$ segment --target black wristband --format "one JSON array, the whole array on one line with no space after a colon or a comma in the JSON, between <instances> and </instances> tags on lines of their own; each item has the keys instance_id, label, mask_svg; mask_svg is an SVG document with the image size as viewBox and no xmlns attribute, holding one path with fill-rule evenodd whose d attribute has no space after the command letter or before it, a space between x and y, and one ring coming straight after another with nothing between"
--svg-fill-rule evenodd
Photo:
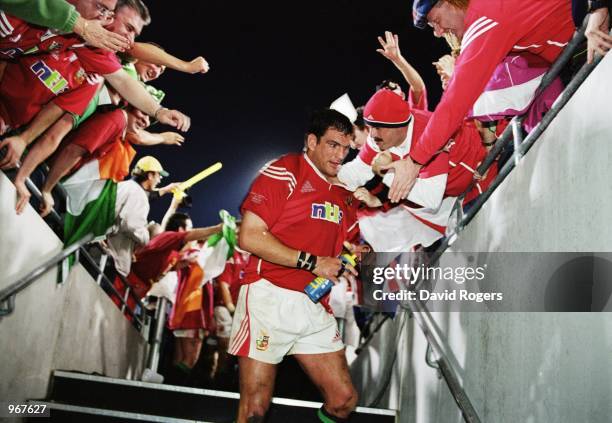
<instances>
[{"instance_id":1,"label":"black wristband","mask_svg":"<svg viewBox=\"0 0 612 423\"><path fill-rule=\"evenodd\" d=\"M316 256L306 252L300 251L297 261L296 266L297 268L305 270L312 272L316 266L317 258Z\"/></svg>"}]
</instances>

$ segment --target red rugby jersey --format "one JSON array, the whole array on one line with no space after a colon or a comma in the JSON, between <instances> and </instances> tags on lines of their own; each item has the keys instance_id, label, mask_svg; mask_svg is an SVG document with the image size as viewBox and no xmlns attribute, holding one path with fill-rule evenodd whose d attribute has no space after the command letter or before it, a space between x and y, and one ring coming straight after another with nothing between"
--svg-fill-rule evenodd
<instances>
[{"instance_id":1,"label":"red rugby jersey","mask_svg":"<svg viewBox=\"0 0 612 423\"><path fill-rule=\"evenodd\" d=\"M51 52L59 52L77 44L83 44L84 42L81 38L74 34L60 34L56 30L31 24L21 19L6 13L0 9L0 58L5 60L14 59L24 54L35 54Z\"/></svg>"},{"instance_id":2,"label":"red rugby jersey","mask_svg":"<svg viewBox=\"0 0 612 423\"><path fill-rule=\"evenodd\" d=\"M32 56L22 56L18 62L7 64L0 86L0 112L7 124L14 128L28 123L48 102L52 101L61 108L68 112L81 115L99 88L102 78L97 75L88 74L81 65L74 51L69 50L63 52Z\"/></svg>"},{"instance_id":3,"label":"red rugby jersey","mask_svg":"<svg viewBox=\"0 0 612 423\"><path fill-rule=\"evenodd\" d=\"M342 245L345 240L351 240L357 232L356 211L357 201L353 199L352 193L339 185L331 184L306 155L297 153L287 155L267 164L261 169L241 207L243 215L246 211L253 212L266 222L270 232L287 246L319 256L336 257L342 252ZM313 273L303 270L281 266L251 255L245 272L244 283L250 283L264 278L276 285L290 290L303 291L304 287L316 277Z\"/></svg>"}]
</instances>

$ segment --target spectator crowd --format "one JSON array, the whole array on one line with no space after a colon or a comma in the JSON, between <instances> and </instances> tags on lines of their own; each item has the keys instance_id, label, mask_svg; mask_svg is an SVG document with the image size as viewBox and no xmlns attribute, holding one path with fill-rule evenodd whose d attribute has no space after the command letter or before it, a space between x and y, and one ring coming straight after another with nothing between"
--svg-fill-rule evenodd
<instances>
[{"instance_id":1,"label":"spectator crowd","mask_svg":"<svg viewBox=\"0 0 612 423\"><path fill-rule=\"evenodd\" d=\"M40 214L50 214L65 192L64 241L67 246L93 232L98 246L111 258L107 271L120 294L127 284L135 295L132 307L155 307L157 297L169 299L167 326L174 340L171 363L165 371L167 382L198 385L192 371L200 359L207 364L199 376L218 386L230 380L236 365L228 351L233 320L241 284L251 254L236 243L241 224L225 212L219 225L193 228L192 217L181 211L190 200L178 183L161 184L168 175L159 159L146 155L133 164L137 149L160 144L180 147L191 124L189 116L162 106L166 93L150 85L168 69L191 74L206 74L210 66L202 56L183 61L156 44L136 40L152 18L143 0L1 0L0 9L0 169L13 172L16 191L15 212L21 215L32 199L26 183L36 169L44 168L45 178L41 188ZM469 207L495 178L505 156L501 154L483 176L476 171L514 116L524 116L521 129L527 133L535 128L565 87L560 77L542 91L537 86L587 15L587 41L583 56L588 63L611 48L608 1L551 0L547 2L474 0L414 0L413 13L416 28L432 27L434 36L446 38L450 51L433 64L445 94L435 108L430 106L424 79L401 53L399 36L387 31L379 39L378 53L398 69L403 81L383 81L364 105L355 108L347 94L329 106L343 114L353 128L350 153L337 174L337 182L353 193L359 231L358 242L377 252L405 252L431 249L446 235L452 210ZM332 291L331 308L340 322L354 322L353 305L357 303L355 279L347 276ZM168 194L173 199L162 223L149 222L149 201ZM148 129L154 121L173 127L173 131L151 133ZM348 343L358 344L358 336Z\"/></svg>"}]
</instances>

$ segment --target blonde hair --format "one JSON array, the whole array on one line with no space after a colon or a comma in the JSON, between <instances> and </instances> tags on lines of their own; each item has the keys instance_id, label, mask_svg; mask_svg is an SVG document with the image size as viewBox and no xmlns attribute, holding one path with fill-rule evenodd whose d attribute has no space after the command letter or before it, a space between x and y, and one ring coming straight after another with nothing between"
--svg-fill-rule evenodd
<instances>
[{"instance_id":1,"label":"blonde hair","mask_svg":"<svg viewBox=\"0 0 612 423\"><path fill-rule=\"evenodd\" d=\"M443 35L445 39L451 50L451 56L455 58L460 54L461 49L461 45L456 35L452 33L445 32Z\"/></svg>"},{"instance_id":2,"label":"blonde hair","mask_svg":"<svg viewBox=\"0 0 612 423\"><path fill-rule=\"evenodd\" d=\"M469 2L469 0L444 0L445 2L458 8L463 10L467 10Z\"/></svg>"}]
</instances>

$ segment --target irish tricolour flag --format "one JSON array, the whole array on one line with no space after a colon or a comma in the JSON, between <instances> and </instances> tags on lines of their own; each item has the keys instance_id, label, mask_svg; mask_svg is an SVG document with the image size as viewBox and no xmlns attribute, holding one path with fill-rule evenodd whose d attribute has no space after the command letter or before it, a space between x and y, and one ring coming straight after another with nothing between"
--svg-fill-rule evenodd
<instances>
[{"instance_id":1,"label":"irish tricolour flag","mask_svg":"<svg viewBox=\"0 0 612 423\"><path fill-rule=\"evenodd\" d=\"M76 242L88 233L93 233L96 238L103 237L115 221L115 208L118 182L122 181L128 174L130 164L136 153L129 143L117 140L111 150L101 158L92 160L84 164L73 174L63 181L63 186L67 193L67 211L64 224L64 245L68 246Z\"/></svg>"}]
</instances>

